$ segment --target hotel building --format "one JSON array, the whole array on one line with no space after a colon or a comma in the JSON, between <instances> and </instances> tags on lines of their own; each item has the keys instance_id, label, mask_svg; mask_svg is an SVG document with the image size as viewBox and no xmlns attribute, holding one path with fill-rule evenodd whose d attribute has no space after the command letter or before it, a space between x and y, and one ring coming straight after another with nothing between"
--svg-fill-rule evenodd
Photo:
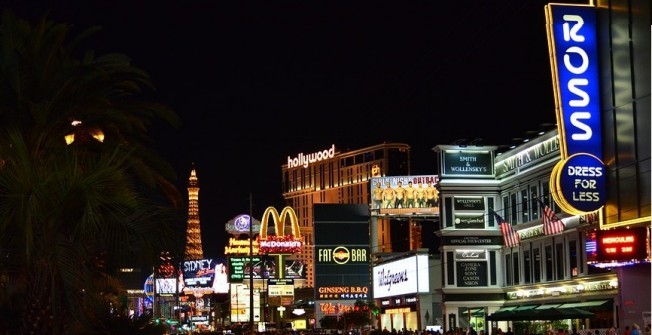
<instances>
[{"instance_id":1,"label":"hotel building","mask_svg":"<svg viewBox=\"0 0 652 335\"><path fill-rule=\"evenodd\" d=\"M288 156L288 163L282 167L282 181L283 195L287 204L295 210L299 221L301 234L305 239L302 252L291 256L307 264L307 272L306 287L314 287L314 216L313 212L314 204L368 204L370 199L370 181L372 177L377 177L395 175L408 175L410 171L410 146L402 143L384 143L365 148L343 152L337 150L335 146L315 153L306 154L300 153L293 157ZM378 239L377 244L386 252L392 252L389 220L380 219L378 223Z\"/></svg>"}]
</instances>

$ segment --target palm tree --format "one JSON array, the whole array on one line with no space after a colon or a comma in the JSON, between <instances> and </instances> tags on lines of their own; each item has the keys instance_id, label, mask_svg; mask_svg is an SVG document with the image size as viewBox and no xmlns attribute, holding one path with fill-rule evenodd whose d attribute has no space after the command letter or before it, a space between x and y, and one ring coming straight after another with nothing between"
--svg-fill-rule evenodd
<instances>
[{"instance_id":1,"label":"palm tree","mask_svg":"<svg viewBox=\"0 0 652 335\"><path fill-rule=\"evenodd\" d=\"M177 114L160 104L139 100L138 94L152 86L147 74L132 65L125 55L111 54L96 57L91 51L76 59L76 45L96 29L91 29L69 42L69 25L52 23L46 17L33 26L5 11L0 27L0 333L79 334L106 333L107 314L120 304L121 284L112 275L124 259L153 261L161 250L173 250L183 243L175 233L175 224L181 223L181 197L173 182L176 177L172 168L153 151L147 132L152 122L160 120L174 126L178 125ZM72 134L75 141L63 139Z\"/></svg>"}]
</instances>

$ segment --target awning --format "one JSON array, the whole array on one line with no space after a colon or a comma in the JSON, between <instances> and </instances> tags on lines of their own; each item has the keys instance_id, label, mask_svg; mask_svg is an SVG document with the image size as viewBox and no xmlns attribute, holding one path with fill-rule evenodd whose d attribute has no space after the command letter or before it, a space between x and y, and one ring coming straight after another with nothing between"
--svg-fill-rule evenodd
<instances>
[{"instance_id":1,"label":"awning","mask_svg":"<svg viewBox=\"0 0 652 335\"><path fill-rule=\"evenodd\" d=\"M522 305L515 308L514 311L522 311L535 309L538 305Z\"/></svg>"},{"instance_id":2,"label":"awning","mask_svg":"<svg viewBox=\"0 0 652 335\"><path fill-rule=\"evenodd\" d=\"M546 304L538 306L534 309L538 310L545 309L556 308L560 306L560 304Z\"/></svg>"},{"instance_id":3,"label":"awning","mask_svg":"<svg viewBox=\"0 0 652 335\"><path fill-rule=\"evenodd\" d=\"M596 309L603 306L604 305L610 301L607 300L596 300L592 301L580 302L567 303L560 306L562 308L584 308L589 310Z\"/></svg>"},{"instance_id":4,"label":"awning","mask_svg":"<svg viewBox=\"0 0 652 335\"><path fill-rule=\"evenodd\" d=\"M509 311L511 311L518 307L519 306L505 306L494 312L495 313L499 313Z\"/></svg>"},{"instance_id":5,"label":"awning","mask_svg":"<svg viewBox=\"0 0 652 335\"><path fill-rule=\"evenodd\" d=\"M572 307L568 308L555 307L555 305L526 305L524 306L520 306L512 310L507 310L501 312L497 311L487 317L487 320L492 321L507 321L530 320L554 320L577 319L589 318L595 315L591 312Z\"/></svg>"}]
</instances>

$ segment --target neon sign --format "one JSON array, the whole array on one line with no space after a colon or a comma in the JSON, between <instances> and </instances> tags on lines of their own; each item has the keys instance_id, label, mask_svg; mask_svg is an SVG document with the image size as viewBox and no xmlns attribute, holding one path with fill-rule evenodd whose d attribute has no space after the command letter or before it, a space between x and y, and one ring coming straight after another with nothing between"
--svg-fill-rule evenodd
<instances>
[{"instance_id":1,"label":"neon sign","mask_svg":"<svg viewBox=\"0 0 652 335\"><path fill-rule=\"evenodd\" d=\"M554 167L550 179L551 194L560 208L569 213L579 215L601 209L606 202L606 170L602 158L602 146L598 80L599 76L598 69L596 26L596 9L591 6L581 6L550 4L546 6L547 25L549 28L552 71L557 110L557 116L560 138L562 160Z\"/></svg>"},{"instance_id":2,"label":"neon sign","mask_svg":"<svg viewBox=\"0 0 652 335\"><path fill-rule=\"evenodd\" d=\"M649 251L647 247L648 233L646 226L637 228L596 231L597 258L598 262L626 261L637 260L642 260L649 259Z\"/></svg>"},{"instance_id":3,"label":"neon sign","mask_svg":"<svg viewBox=\"0 0 652 335\"><path fill-rule=\"evenodd\" d=\"M287 206L279 213L275 208L270 206L265 211L261 220L261 226L258 238L259 250L260 254L290 254L300 252L303 245L300 232L300 228L298 223L298 219L295 212L291 207ZM268 235L268 223L270 216L274 224L275 235ZM286 219L290 219L291 235L284 235L285 223Z\"/></svg>"}]
</instances>

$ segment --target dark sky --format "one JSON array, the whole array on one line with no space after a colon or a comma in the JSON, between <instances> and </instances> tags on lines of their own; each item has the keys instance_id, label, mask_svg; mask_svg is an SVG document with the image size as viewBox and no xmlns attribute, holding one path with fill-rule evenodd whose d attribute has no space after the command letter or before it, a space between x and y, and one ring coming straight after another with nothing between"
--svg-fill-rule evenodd
<instances>
[{"instance_id":1,"label":"dark sky","mask_svg":"<svg viewBox=\"0 0 652 335\"><path fill-rule=\"evenodd\" d=\"M545 27L544 0L372 1L268 1L198 0L174 1L148 0L0 0L2 7L12 9L18 16L32 21L46 13L56 22L73 24L73 33L97 24L103 29L88 39L85 47L101 53L123 52L150 75L157 89L152 98L173 108L181 116L182 128L155 127L152 131L157 141L156 148L177 169L179 189L187 196L188 176L194 162L200 182L200 211L205 257L221 257L225 239L224 224L236 215L249 212L249 194L253 194L253 215L259 219L267 205L281 206L281 168L289 156L323 150L334 144L338 150L357 149L384 142L403 142L412 146L413 174L435 174L433 147L460 139L483 139L483 144L505 145L546 123L556 123Z\"/></svg>"}]
</instances>

